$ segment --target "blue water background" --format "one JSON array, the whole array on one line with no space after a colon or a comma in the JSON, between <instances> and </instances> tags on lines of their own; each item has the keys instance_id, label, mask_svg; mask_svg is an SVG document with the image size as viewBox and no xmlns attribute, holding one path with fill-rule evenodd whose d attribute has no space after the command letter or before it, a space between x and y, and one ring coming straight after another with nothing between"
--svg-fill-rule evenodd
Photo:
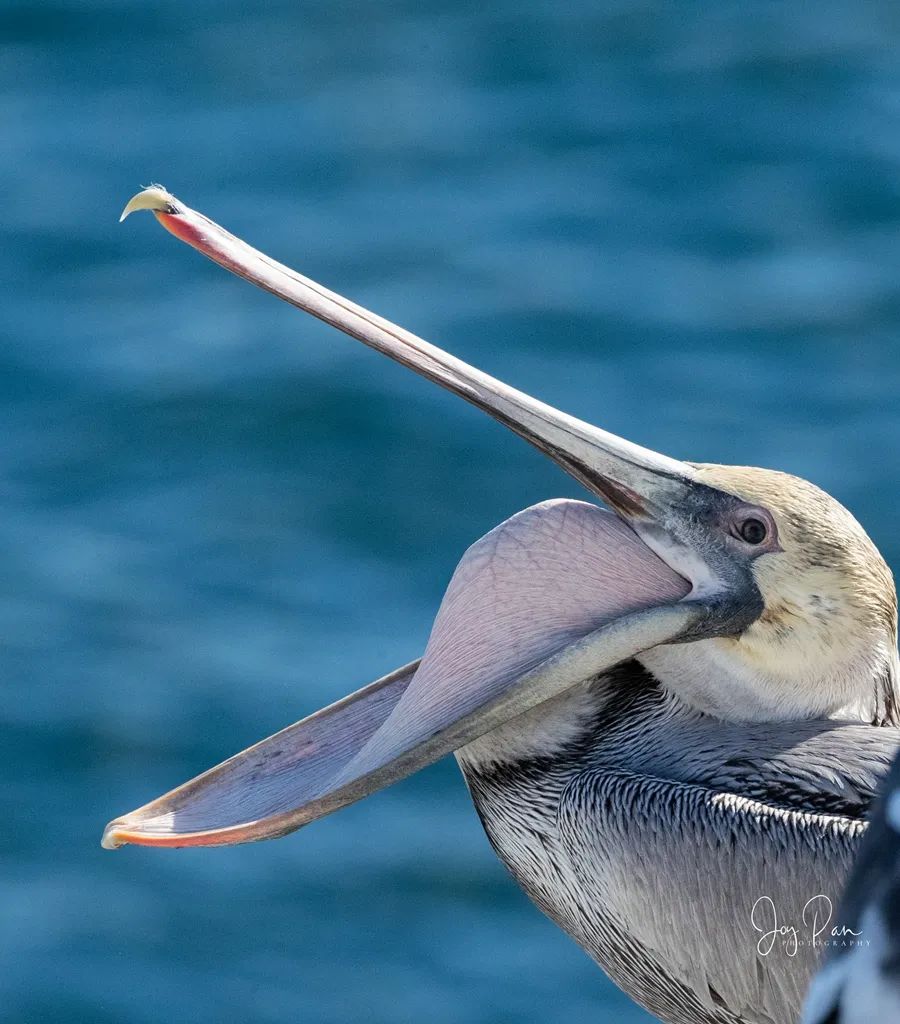
<instances>
[{"instance_id":1,"label":"blue water background","mask_svg":"<svg viewBox=\"0 0 900 1024\"><path fill-rule=\"evenodd\" d=\"M447 577L467 544L519 508L551 496L584 494L555 466L463 403L225 274L165 235L147 215L118 226L119 209L138 186L156 180L282 259L539 397L642 443L688 459L777 466L812 478L854 509L895 567L899 565L900 419L900 14L895 3L822 0L818 3L498 0L494 3L55 0L0 4L0 399L0 635L2 639L0 862L0 1018L25 1024L346 1024L524 1024L646 1021L571 942L533 909L490 852L452 760L282 841L219 851L100 850L103 823L257 739L420 653Z\"/></svg>"}]
</instances>

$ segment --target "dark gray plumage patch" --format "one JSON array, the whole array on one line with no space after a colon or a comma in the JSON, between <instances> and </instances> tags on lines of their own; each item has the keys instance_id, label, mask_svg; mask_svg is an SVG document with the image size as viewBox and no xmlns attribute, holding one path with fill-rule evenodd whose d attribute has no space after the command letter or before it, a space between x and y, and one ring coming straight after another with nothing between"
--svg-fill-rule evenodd
<instances>
[{"instance_id":1,"label":"dark gray plumage patch","mask_svg":"<svg viewBox=\"0 0 900 1024\"><path fill-rule=\"evenodd\" d=\"M772 856L767 877L780 877L784 859L814 865L832 858L829 878L849 866L850 853L866 830L865 818L897 737L893 731L830 722L742 725L723 723L687 709L662 690L654 678L635 662L628 662L593 683L598 711L579 737L556 754L505 763L463 767L467 783L492 847L534 903L590 953L617 984L650 1011L675 1024L746 1024L763 1019L732 1004L734 978L713 974L699 991L670 968L665 956L639 940L628 918L604 903L602 886L586 898L585 874L608 843L639 860L656 855L629 845L641 834L655 842L699 843L688 859L702 865L704 856L739 862L750 833L756 857ZM779 997L790 1010L771 1019L795 1019L812 961L808 960L801 976L795 963L775 982L754 982L761 991L793 992ZM779 969L767 963L753 969ZM742 902L734 913L747 913ZM857 748L854 735L865 741Z\"/></svg>"}]
</instances>

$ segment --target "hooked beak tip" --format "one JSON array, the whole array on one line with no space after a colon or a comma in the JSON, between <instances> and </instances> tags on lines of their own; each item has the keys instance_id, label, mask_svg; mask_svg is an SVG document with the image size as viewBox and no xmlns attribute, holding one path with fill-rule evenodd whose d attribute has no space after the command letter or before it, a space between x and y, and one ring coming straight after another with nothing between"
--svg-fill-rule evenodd
<instances>
[{"instance_id":1,"label":"hooked beak tip","mask_svg":"<svg viewBox=\"0 0 900 1024\"><path fill-rule=\"evenodd\" d=\"M126 205L119 219L120 224L131 214L140 210L149 210L155 213L174 213L177 207L175 198L161 185L155 184L149 186L131 198Z\"/></svg>"},{"instance_id":2,"label":"hooked beak tip","mask_svg":"<svg viewBox=\"0 0 900 1024\"><path fill-rule=\"evenodd\" d=\"M101 847L108 850L116 849L123 845L126 845L128 841L120 826L118 821L110 822L105 828L101 840Z\"/></svg>"},{"instance_id":3,"label":"hooked beak tip","mask_svg":"<svg viewBox=\"0 0 900 1024\"><path fill-rule=\"evenodd\" d=\"M137 830L130 829L124 819L117 819L106 826L101 841L101 848L109 850L114 850L126 845L165 847L191 845L186 843L179 836L161 835L155 835Z\"/></svg>"}]
</instances>

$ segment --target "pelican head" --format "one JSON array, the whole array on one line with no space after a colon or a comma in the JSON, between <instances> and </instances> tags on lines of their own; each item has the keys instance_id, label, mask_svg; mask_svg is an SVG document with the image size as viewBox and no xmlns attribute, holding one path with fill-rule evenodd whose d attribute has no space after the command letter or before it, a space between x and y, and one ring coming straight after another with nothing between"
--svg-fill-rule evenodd
<instances>
[{"instance_id":1,"label":"pelican head","mask_svg":"<svg viewBox=\"0 0 900 1024\"><path fill-rule=\"evenodd\" d=\"M897 601L892 572L861 525L841 503L806 480L781 472L759 468L693 464L699 480L741 499L760 516L749 528L753 539L766 533L766 556L753 558L751 572L762 602L760 613L737 635L704 640L683 651L665 647L640 655L643 663L696 709L734 720L805 718L842 712L878 723L897 724ZM754 550L743 535L746 527L732 523L729 547Z\"/></svg>"},{"instance_id":2,"label":"pelican head","mask_svg":"<svg viewBox=\"0 0 900 1024\"><path fill-rule=\"evenodd\" d=\"M691 464L648 450L560 412L483 373L258 252L157 186L135 197L124 210L150 209L165 228L227 269L339 328L475 405L540 449L603 500L611 512L583 502L553 500L518 513L475 543L463 556L442 602L423 658L237 755L203 775L106 826L104 845L217 845L279 836L368 794L526 714L624 660L638 657L673 695L701 711L731 719L812 717L845 709L881 721L895 715L896 657L896 600L890 572L861 527L841 505L808 483L772 471Z\"/></svg>"}]
</instances>

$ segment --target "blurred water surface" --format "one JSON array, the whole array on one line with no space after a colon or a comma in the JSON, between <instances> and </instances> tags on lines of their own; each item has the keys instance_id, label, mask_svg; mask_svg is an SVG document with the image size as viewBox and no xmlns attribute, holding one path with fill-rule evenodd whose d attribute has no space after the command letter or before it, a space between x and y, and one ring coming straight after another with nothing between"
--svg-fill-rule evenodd
<instances>
[{"instance_id":1,"label":"blurred water surface","mask_svg":"<svg viewBox=\"0 0 900 1024\"><path fill-rule=\"evenodd\" d=\"M0 1014L6 1021L102 1024L343 1022L465 1024L647 1020L515 888L489 850L452 761L283 841L220 851L105 853L97 843L105 821L420 652L448 575L467 544L517 509L550 496L582 494L561 472L474 410L224 274L164 235L147 216L116 225L120 206L141 185L156 180L286 261L543 399L643 443L684 458L776 466L810 477L850 505L897 567L896 509L900 498L900 201L900 11L895 4L824 0L820 4L509 0L492 3L59 0L0 3L0 277L0 357L4 439L0 452L4 784L0 790Z\"/></svg>"}]
</instances>

